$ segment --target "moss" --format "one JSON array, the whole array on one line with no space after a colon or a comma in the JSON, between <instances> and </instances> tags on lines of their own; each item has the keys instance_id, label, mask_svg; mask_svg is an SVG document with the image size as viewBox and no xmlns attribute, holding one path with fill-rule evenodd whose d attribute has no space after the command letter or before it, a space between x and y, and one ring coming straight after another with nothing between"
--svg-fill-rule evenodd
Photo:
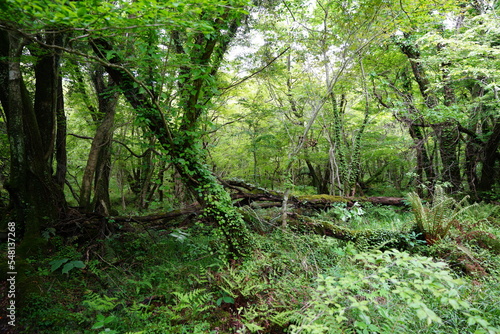
<instances>
[{"instance_id":1,"label":"moss","mask_svg":"<svg viewBox=\"0 0 500 334\"><path fill-rule=\"evenodd\" d=\"M299 196L296 198L300 201L305 202L335 203L346 203L350 202L350 200L344 197L340 196L335 196L323 194L319 194L321 195L307 195Z\"/></svg>"},{"instance_id":2,"label":"moss","mask_svg":"<svg viewBox=\"0 0 500 334\"><path fill-rule=\"evenodd\" d=\"M365 230L360 230L352 229L324 220L317 220L306 217L302 217L303 224L313 231L318 234L329 236L340 240L354 242L358 249L389 249L394 248L402 250L411 248L411 236L404 232L387 230L373 230L369 229Z\"/></svg>"},{"instance_id":3,"label":"moss","mask_svg":"<svg viewBox=\"0 0 500 334\"><path fill-rule=\"evenodd\" d=\"M26 258L35 256L35 257L43 255L46 250L47 244L47 240L39 236L34 235L30 234L25 236L18 247L15 255L19 258Z\"/></svg>"}]
</instances>

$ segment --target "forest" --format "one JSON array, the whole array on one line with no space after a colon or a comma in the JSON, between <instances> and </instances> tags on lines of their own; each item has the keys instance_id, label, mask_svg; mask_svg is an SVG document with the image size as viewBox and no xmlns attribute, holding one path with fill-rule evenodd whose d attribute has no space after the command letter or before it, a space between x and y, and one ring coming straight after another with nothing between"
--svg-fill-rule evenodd
<instances>
[{"instance_id":1,"label":"forest","mask_svg":"<svg viewBox=\"0 0 500 334\"><path fill-rule=\"evenodd\" d=\"M493 0L0 0L0 333L146 334L163 333L340 333L373 334L413 333L500 334L500 2Z\"/></svg>"}]
</instances>

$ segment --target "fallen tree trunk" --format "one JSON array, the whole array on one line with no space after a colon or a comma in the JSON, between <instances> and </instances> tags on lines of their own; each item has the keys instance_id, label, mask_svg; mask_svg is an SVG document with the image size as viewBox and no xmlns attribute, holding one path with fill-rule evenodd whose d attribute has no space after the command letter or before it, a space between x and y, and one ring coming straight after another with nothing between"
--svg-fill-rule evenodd
<instances>
[{"instance_id":1,"label":"fallen tree trunk","mask_svg":"<svg viewBox=\"0 0 500 334\"><path fill-rule=\"evenodd\" d=\"M357 202L361 204L368 203L379 205L406 206L406 202L404 198L392 197L345 197L322 194L320 195L288 196L288 202L298 208L303 208L326 209L337 203L344 203L349 207L353 205ZM233 200L237 200L237 205L241 206L250 205L256 202L261 202L262 207L281 206L284 199L284 193L265 189L245 182L240 180L221 180L222 184L233 191L231 195Z\"/></svg>"},{"instance_id":2,"label":"fallen tree trunk","mask_svg":"<svg viewBox=\"0 0 500 334\"><path fill-rule=\"evenodd\" d=\"M313 219L305 216L301 216L296 219L288 221L290 225L295 227L301 231L310 232L335 238L340 240L353 242L358 249L378 249L382 250L391 249L406 250L412 248L417 242L415 235L410 233L401 231L379 230L354 230L334 223L329 221L319 220Z\"/></svg>"},{"instance_id":3,"label":"fallen tree trunk","mask_svg":"<svg viewBox=\"0 0 500 334\"><path fill-rule=\"evenodd\" d=\"M117 222L132 222L130 221L139 222L145 222L162 221L166 222L185 215L196 215L201 213L202 207L198 204L193 204L189 206L181 209L175 210L162 214L143 216L115 216L111 218Z\"/></svg>"}]
</instances>

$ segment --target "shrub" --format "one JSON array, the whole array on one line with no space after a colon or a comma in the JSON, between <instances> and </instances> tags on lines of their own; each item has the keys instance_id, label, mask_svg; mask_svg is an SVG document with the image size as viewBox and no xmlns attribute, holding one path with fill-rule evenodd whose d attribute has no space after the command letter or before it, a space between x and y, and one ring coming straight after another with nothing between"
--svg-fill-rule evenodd
<instances>
[{"instance_id":1,"label":"shrub","mask_svg":"<svg viewBox=\"0 0 500 334\"><path fill-rule=\"evenodd\" d=\"M471 332L478 333L500 333L500 329L494 327L482 316L486 314L473 308L469 302L461 298L459 291L464 282L453 277L444 262L434 262L430 257L412 256L407 253L392 250L384 252L360 253L353 257L355 266L344 274L339 273L335 276L320 276L317 280L317 287L311 300L302 311L301 322L291 326L291 333L341 333L354 329L354 332L367 333L401 333L424 332L434 333L441 329L445 332L452 328L461 328L461 333Z\"/></svg>"}]
</instances>

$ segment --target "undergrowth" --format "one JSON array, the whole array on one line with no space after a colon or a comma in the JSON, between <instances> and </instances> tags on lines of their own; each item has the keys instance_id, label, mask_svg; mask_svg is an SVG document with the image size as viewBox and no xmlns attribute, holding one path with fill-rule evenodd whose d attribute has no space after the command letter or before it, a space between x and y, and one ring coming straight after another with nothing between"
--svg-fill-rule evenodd
<instances>
[{"instance_id":1,"label":"undergrowth","mask_svg":"<svg viewBox=\"0 0 500 334\"><path fill-rule=\"evenodd\" d=\"M53 233L49 235L49 257L27 259L24 281L19 282L21 308L18 315L19 333L340 333L497 333L500 326L499 250L498 243L499 224L497 207L481 204L459 214L447 235L431 245L417 244L406 251L362 249L351 242L340 240L291 227L281 228L279 209L245 208L244 215L251 226L255 245L252 257L243 262L225 262L217 254L217 241L211 232L212 227L196 224L189 227L160 228L134 225L98 240L75 243L76 238L65 239ZM383 230L404 235L412 231L412 215L400 209L374 206L357 206L352 209L340 205L310 218L320 219L357 231Z\"/></svg>"}]
</instances>

